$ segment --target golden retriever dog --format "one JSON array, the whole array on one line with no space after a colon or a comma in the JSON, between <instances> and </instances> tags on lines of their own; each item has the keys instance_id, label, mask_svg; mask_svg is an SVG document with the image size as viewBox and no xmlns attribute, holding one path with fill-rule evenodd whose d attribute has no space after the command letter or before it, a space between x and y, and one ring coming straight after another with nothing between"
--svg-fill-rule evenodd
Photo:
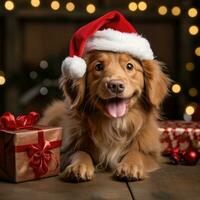
<instances>
[{"instance_id":1,"label":"golden retriever dog","mask_svg":"<svg viewBox=\"0 0 200 200\"><path fill-rule=\"evenodd\" d=\"M119 53L107 51L95 50L84 55L83 58L86 62L87 66L87 71L83 77L76 79L71 79L70 75L63 74L60 79L60 85L66 97L64 101L57 101L48 107L40 123L46 125L59 126L63 127L62 160L61 159L62 167L61 177L66 180L71 181L87 181L93 179L95 170L104 169L109 169L113 171L114 177L120 180L131 181L141 180L147 177L147 173L159 168L160 147L157 121L159 114L160 106L168 92L169 79L163 71L163 64L156 60L147 60L141 61L126 53Z\"/></svg>"}]
</instances>

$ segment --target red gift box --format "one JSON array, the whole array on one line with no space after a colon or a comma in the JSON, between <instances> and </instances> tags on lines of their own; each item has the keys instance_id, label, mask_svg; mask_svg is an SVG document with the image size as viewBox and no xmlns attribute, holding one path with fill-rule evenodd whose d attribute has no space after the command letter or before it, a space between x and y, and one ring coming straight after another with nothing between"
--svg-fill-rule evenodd
<instances>
[{"instance_id":1,"label":"red gift box","mask_svg":"<svg viewBox=\"0 0 200 200\"><path fill-rule=\"evenodd\" d=\"M13 182L20 182L30 180L39 179L45 177L53 176L58 174L60 170L60 150L62 133L62 129L59 127L55 127L35 126L34 124L38 119L37 113L32 112L25 116L20 116L16 119L9 113L5 113L0 119L0 177L1 179Z\"/></svg>"},{"instance_id":2,"label":"red gift box","mask_svg":"<svg viewBox=\"0 0 200 200\"><path fill-rule=\"evenodd\" d=\"M194 148L200 152L200 122L196 122L176 121L162 121L160 122L159 123L159 130L161 134L160 140L162 145L162 150L163 154L166 154L171 153L172 149L176 149L177 147L180 151L184 151L190 148Z\"/></svg>"}]
</instances>

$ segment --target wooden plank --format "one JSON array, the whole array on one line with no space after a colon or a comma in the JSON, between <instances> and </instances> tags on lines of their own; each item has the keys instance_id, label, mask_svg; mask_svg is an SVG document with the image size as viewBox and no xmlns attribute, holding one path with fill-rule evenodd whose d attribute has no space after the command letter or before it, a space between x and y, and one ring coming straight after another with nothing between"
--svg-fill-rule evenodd
<instances>
[{"instance_id":1,"label":"wooden plank","mask_svg":"<svg viewBox=\"0 0 200 200\"><path fill-rule=\"evenodd\" d=\"M96 199L100 200L105 199L114 200L130 200L132 199L126 183L118 182L112 179L112 175L109 173L97 173L93 181L82 183L76 184L63 182L57 177L48 178L37 181L33 181L16 184L0 182L0 199L6 200L10 200L17 199L23 200L27 199L32 200L55 200L57 199L62 200L66 200L82 199L80 200L89 199Z\"/></svg>"},{"instance_id":2,"label":"wooden plank","mask_svg":"<svg viewBox=\"0 0 200 200\"><path fill-rule=\"evenodd\" d=\"M187 199L195 200L200 199L200 165L193 166L173 165L164 165L162 168L155 172L151 173L149 178L143 181L137 182L133 182L128 184L136 200L142 200L146 199L151 200L181 200L189 200Z\"/></svg>"},{"instance_id":3,"label":"wooden plank","mask_svg":"<svg viewBox=\"0 0 200 200\"><path fill-rule=\"evenodd\" d=\"M8 15L5 19L5 36L6 38L4 42L5 50L4 55L5 53L5 67L7 78L7 87L5 91L5 110L11 112L15 114L19 114L20 113L19 100L20 92L20 88L18 88L16 84L11 84L10 82L11 78L14 79L13 74L18 73L20 73L21 67L21 43L21 32L20 28L19 23L15 17L14 15Z\"/></svg>"},{"instance_id":4,"label":"wooden plank","mask_svg":"<svg viewBox=\"0 0 200 200\"><path fill-rule=\"evenodd\" d=\"M4 71L4 58L3 60L4 54L4 48L3 44L4 38L4 28L5 26L4 21L2 17L0 17L0 28L1 26L0 31L0 74L1 76L1 71L5 72ZM1 113L5 112L4 108L5 104L4 99L5 85L2 86L1 84L0 88L0 92L1 96L0 101L0 113Z\"/></svg>"}]
</instances>

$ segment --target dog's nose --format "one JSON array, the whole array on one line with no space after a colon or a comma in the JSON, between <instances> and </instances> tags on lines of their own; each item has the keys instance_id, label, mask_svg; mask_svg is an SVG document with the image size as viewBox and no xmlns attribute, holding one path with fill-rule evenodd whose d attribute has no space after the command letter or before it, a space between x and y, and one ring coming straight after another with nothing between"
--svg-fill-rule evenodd
<instances>
[{"instance_id":1,"label":"dog's nose","mask_svg":"<svg viewBox=\"0 0 200 200\"><path fill-rule=\"evenodd\" d=\"M108 82L107 85L108 90L112 93L117 93L115 94L119 93L122 93L124 91L125 87L124 82L120 80L112 80Z\"/></svg>"}]
</instances>

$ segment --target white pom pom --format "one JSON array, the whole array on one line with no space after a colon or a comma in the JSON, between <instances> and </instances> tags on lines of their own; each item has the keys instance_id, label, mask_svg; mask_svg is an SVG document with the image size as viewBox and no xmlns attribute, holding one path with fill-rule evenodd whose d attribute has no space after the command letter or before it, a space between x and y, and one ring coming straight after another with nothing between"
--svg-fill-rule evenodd
<instances>
[{"instance_id":1,"label":"white pom pom","mask_svg":"<svg viewBox=\"0 0 200 200\"><path fill-rule=\"evenodd\" d=\"M61 69L63 74L66 75L70 75L72 79L73 78L79 78L83 77L86 71L86 67L87 67L85 60L80 57L74 56L72 57L66 57L64 61L62 63Z\"/></svg>"}]
</instances>

